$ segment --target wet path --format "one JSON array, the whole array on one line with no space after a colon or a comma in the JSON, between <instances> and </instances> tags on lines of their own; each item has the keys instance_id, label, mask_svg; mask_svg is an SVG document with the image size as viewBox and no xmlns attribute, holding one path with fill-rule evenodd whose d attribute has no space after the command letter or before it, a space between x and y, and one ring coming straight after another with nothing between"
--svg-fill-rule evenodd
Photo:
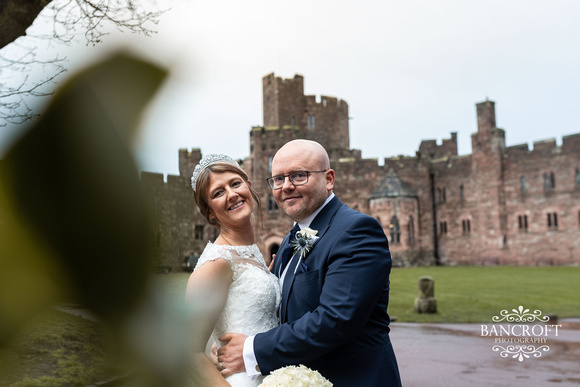
<instances>
[{"instance_id":1,"label":"wet path","mask_svg":"<svg viewBox=\"0 0 580 387\"><path fill-rule=\"evenodd\" d=\"M422 386L437 387L457 386L462 387L499 387L516 386L537 387L580 386L580 320L563 321L557 322L562 325L558 337L549 336L546 343L551 349L537 358L531 357L520 362L510 356L502 358L499 353L492 350L494 338L481 336L481 324L428 324L392 323L391 338L399 364L403 386L408 387Z\"/></svg>"}]
</instances>

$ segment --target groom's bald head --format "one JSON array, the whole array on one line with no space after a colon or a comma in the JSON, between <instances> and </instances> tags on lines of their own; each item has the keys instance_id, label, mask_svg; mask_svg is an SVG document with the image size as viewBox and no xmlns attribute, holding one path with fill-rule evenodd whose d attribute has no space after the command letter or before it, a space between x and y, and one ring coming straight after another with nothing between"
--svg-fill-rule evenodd
<instances>
[{"instance_id":1,"label":"groom's bald head","mask_svg":"<svg viewBox=\"0 0 580 387\"><path fill-rule=\"evenodd\" d=\"M291 141L279 149L272 161L272 176L286 176L298 172L307 172L308 182L304 184L295 185L286 177L282 188L273 190L273 194L280 208L297 223L310 215L323 204L332 191L335 177L334 172L330 167L329 157L325 149L318 142L300 139Z\"/></svg>"}]
</instances>

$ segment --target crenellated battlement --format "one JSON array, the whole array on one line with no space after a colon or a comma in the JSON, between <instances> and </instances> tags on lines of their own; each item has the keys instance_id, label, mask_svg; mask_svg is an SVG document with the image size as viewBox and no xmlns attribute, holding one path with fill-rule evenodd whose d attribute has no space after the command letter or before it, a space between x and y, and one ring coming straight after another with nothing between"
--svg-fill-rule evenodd
<instances>
[{"instance_id":1,"label":"crenellated battlement","mask_svg":"<svg viewBox=\"0 0 580 387\"><path fill-rule=\"evenodd\" d=\"M555 138L549 138L551 139L547 139L533 142L533 153L538 153L551 152L557 147Z\"/></svg>"},{"instance_id":2,"label":"crenellated battlement","mask_svg":"<svg viewBox=\"0 0 580 387\"><path fill-rule=\"evenodd\" d=\"M455 156L458 154L457 149L457 132L451 132L451 138L447 139L443 139L441 145L438 145L436 140L422 140L422 141L419 147L419 151L420 157L425 157L431 159L441 158L442 157Z\"/></svg>"},{"instance_id":3,"label":"crenellated battlement","mask_svg":"<svg viewBox=\"0 0 580 387\"><path fill-rule=\"evenodd\" d=\"M567 153L570 152L577 152L580 148L580 133L576 133L578 134L566 135L568 136L563 136L562 146L562 150Z\"/></svg>"},{"instance_id":4,"label":"crenellated battlement","mask_svg":"<svg viewBox=\"0 0 580 387\"><path fill-rule=\"evenodd\" d=\"M179 150L179 170L180 176L189 177L191 176L195 167L199 162L202 156L200 148L194 148L190 151L187 149L183 148Z\"/></svg>"},{"instance_id":5,"label":"crenellated battlement","mask_svg":"<svg viewBox=\"0 0 580 387\"><path fill-rule=\"evenodd\" d=\"M188 186L189 182L187 177L175 175L165 175L161 173L149 172L142 171L140 177L141 182L151 188L157 191L169 188L181 188L185 185Z\"/></svg>"},{"instance_id":6,"label":"crenellated battlement","mask_svg":"<svg viewBox=\"0 0 580 387\"><path fill-rule=\"evenodd\" d=\"M523 143L525 144L520 144L512 146L506 148L506 154L508 158L512 158L516 159L523 158L528 156L530 152L528 145L528 144Z\"/></svg>"}]
</instances>

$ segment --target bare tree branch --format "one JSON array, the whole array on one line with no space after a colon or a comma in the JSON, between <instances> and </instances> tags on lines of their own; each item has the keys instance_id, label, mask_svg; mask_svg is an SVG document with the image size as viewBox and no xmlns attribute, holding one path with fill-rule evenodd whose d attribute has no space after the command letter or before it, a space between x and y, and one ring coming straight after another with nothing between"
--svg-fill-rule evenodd
<instances>
[{"instance_id":1,"label":"bare tree branch","mask_svg":"<svg viewBox=\"0 0 580 387\"><path fill-rule=\"evenodd\" d=\"M21 41L40 39L67 44L83 34L87 45L96 45L108 34L111 26L122 32L128 32L149 36L157 32L151 28L158 24L159 17L166 11L157 9L155 0L140 1L130 0L0 0L0 49L8 45L15 45L22 48L15 57L0 54L0 127L9 124L17 124L27 121L35 116L32 109L25 99L31 97L40 97L50 95L54 92L53 86L59 75L66 71L65 64L67 59L57 56L47 59L39 59L35 53L36 47L33 43L26 48L26 43L19 45ZM32 68L42 66L45 73L50 66L50 75L39 81L25 75L20 82L7 82L2 79L2 70L14 73L29 74ZM39 17L51 17L52 32L40 34L27 30ZM143 5L144 1L149 3L149 8Z\"/></svg>"}]
</instances>

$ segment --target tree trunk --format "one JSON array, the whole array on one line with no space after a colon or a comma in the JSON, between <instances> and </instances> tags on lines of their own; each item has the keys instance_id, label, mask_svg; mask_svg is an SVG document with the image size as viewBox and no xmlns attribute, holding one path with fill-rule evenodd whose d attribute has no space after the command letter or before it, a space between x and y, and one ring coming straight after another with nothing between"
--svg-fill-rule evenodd
<instances>
[{"instance_id":1,"label":"tree trunk","mask_svg":"<svg viewBox=\"0 0 580 387\"><path fill-rule=\"evenodd\" d=\"M16 40L18 37L26 35L26 31L32 24L39 14L52 0L0 0L0 49Z\"/></svg>"}]
</instances>

